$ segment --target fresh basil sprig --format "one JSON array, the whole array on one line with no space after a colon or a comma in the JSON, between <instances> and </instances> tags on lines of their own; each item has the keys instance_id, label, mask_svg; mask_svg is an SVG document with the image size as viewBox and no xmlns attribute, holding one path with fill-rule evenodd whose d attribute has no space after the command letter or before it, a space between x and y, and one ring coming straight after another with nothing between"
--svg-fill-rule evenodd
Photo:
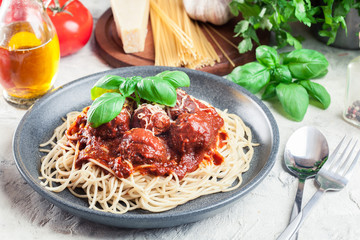
<instances>
[{"instance_id":1,"label":"fresh basil sprig","mask_svg":"<svg viewBox=\"0 0 360 240\"><path fill-rule=\"evenodd\" d=\"M329 94L323 86L309 80L325 76L327 72L328 62L323 54L314 50L306 49L300 49L279 55L274 48L267 46L259 46L256 50L256 58L259 62L252 62L235 68L226 78L244 87L254 94L264 89L261 99L266 100L275 97L277 97L285 111L290 117L296 121L302 121L309 105L309 95L320 103L325 110L330 105L331 99Z\"/></svg>"},{"instance_id":2,"label":"fresh basil sprig","mask_svg":"<svg viewBox=\"0 0 360 240\"><path fill-rule=\"evenodd\" d=\"M114 119L121 111L126 98L130 98L134 100L139 104L142 99L164 105L173 106L176 104L177 95L176 90L179 87L190 87L190 80L187 74L181 71L165 71L154 76L144 77L136 76L126 78L114 75L107 75L98 80L92 88L91 91L91 97L94 101L88 111L88 123L95 128Z\"/></svg>"}]
</instances>

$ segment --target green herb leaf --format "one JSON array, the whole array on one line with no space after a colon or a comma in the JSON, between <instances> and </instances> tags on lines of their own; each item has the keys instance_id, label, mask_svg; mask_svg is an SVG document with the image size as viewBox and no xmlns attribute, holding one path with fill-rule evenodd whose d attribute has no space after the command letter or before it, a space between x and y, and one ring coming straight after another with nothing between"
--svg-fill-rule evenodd
<instances>
[{"instance_id":1,"label":"green herb leaf","mask_svg":"<svg viewBox=\"0 0 360 240\"><path fill-rule=\"evenodd\" d=\"M253 46L251 39L252 38L247 37L249 38L245 38L239 43L238 47L239 53L244 53L251 50Z\"/></svg>"},{"instance_id":2,"label":"green herb leaf","mask_svg":"<svg viewBox=\"0 0 360 240\"><path fill-rule=\"evenodd\" d=\"M256 48L256 59L263 65L269 67L273 67L279 64L280 62L280 58L277 52L274 48L264 45L263 45Z\"/></svg>"},{"instance_id":3,"label":"green herb leaf","mask_svg":"<svg viewBox=\"0 0 360 240\"><path fill-rule=\"evenodd\" d=\"M304 87L295 83L288 84L280 83L276 88L276 93L278 98L286 113L287 113L291 116L290 117L297 121L302 121L304 117L308 107L309 101L309 97L307 92Z\"/></svg>"},{"instance_id":4,"label":"green herb leaf","mask_svg":"<svg viewBox=\"0 0 360 240\"><path fill-rule=\"evenodd\" d=\"M260 13L262 8L263 7L255 4L252 4L250 0L250 3L246 3L249 1L243 1L235 0L232 2L237 2L237 4L233 4L238 8L238 11L242 13L242 17L245 19L247 19L252 16L258 16ZM236 10L232 11L235 12L235 11Z\"/></svg>"},{"instance_id":5,"label":"green herb leaf","mask_svg":"<svg viewBox=\"0 0 360 240\"><path fill-rule=\"evenodd\" d=\"M268 84L263 93L261 97L263 99L261 100L266 100L272 98L276 96L276 89L277 83L271 83L269 84Z\"/></svg>"},{"instance_id":6,"label":"green herb leaf","mask_svg":"<svg viewBox=\"0 0 360 240\"><path fill-rule=\"evenodd\" d=\"M289 45L294 46L295 49L301 49L302 47L301 42L295 37L290 34L291 33L286 32L286 41Z\"/></svg>"},{"instance_id":7,"label":"green herb leaf","mask_svg":"<svg viewBox=\"0 0 360 240\"><path fill-rule=\"evenodd\" d=\"M317 83L312 82L308 80L302 80L304 81L300 81L299 84L304 87L311 96L316 99L323 105L324 109L327 109L329 106L331 102L331 98L329 94L325 88L321 85Z\"/></svg>"},{"instance_id":8,"label":"green herb leaf","mask_svg":"<svg viewBox=\"0 0 360 240\"><path fill-rule=\"evenodd\" d=\"M328 69L324 69L322 72L318 72L320 73L316 76L312 78L315 79L316 79L324 77L328 72Z\"/></svg>"},{"instance_id":9,"label":"green herb leaf","mask_svg":"<svg viewBox=\"0 0 360 240\"><path fill-rule=\"evenodd\" d=\"M140 96L142 98L151 102L155 102L161 104L169 106L174 106L176 103L177 96L176 89L175 87L171 85L171 83L158 76L153 76L155 77L149 77L145 78L137 84L137 89Z\"/></svg>"},{"instance_id":10,"label":"green herb leaf","mask_svg":"<svg viewBox=\"0 0 360 240\"><path fill-rule=\"evenodd\" d=\"M246 38L250 38L255 41L259 46L260 44L260 42L256 32L254 28L255 27L250 27L244 32L243 37Z\"/></svg>"},{"instance_id":11,"label":"green herb leaf","mask_svg":"<svg viewBox=\"0 0 360 240\"><path fill-rule=\"evenodd\" d=\"M99 97L95 99L88 111L87 116L88 116L88 120L87 120L90 125L95 128L114 119L121 111L122 108L126 98L119 93L112 92L108 92L103 94Z\"/></svg>"},{"instance_id":12,"label":"green herb leaf","mask_svg":"<svg viewBox=\"0 0 360 240\"><path fill-rule=\"evenodd\" d=\"M232 1L229 5L230 11L234 16L238 16L239 12L239 8L238 6L239 2L235 1Z\"/></svg>"},{"instance_id":13,"label":"green herb leaf","mask_svg":"<svg viewBox=\"0 0 360 240\"><path fill-rule=\"evenodd\" d=\"M126 79L122 77L114 75L106 75L98 80L94 85L91 90L91 99L93 100L97 98L103 94L107 92L119 92L119 87L122 82L126 81Z\"/></svg>"},{"instance_id":14,"label":"green herb leaf","mask_svg":"<svg viewBox=\"0 0 360 240\"><path fill-rule=\"evenodd\" d=\"M275 67L272 72L271 77L271 81L287 83L291 83L292 82L292 78L291 73L288 67L289 66L284 65L280 65L276 67Z\"/></svg>"},{"instance_id":15,"label":"green herb leaf","mask_svg":"<svg viewBox=\"0 0 360 240\"><path fill-rule=\"evenodd\" d=\"M244 33L247 29L248 31L249 25L249 21L243 20L241 21L239 21L235 27L234 32L237 34L234 36L237 36L242 33Z\"/></svg>"},{"instance_id":16,"label":"green herb leaf","mask_svg":"<svg viewBox=\"0 0 360 240\"><path fill-rule=\"evenodd\" d=\"M279 54L280 58L280 63L283 64L284 60L290 52L283 52Z\"/></svg>"},{"instance_id":17,"label":"green herb leaf","mask_svg":"<svg viewBox=\"0 0 360 240\"><path fill-rule=\"evenodd\" d=\"M122 82L120 86L119 85L119 90L122 95L126 97L127 97L134 93L136 90L137 83L143 79L140 77L130 77L132 78L127 78L126 81Z\"/></svg>"},{"instance_id":18,"label":"green herb leaf","mask_svg":"<svg viewBox=\"0 0 360 240\"><path fill-rule=\"evenodd\" d=\"M270 70L261 64L256 62L252 62L246 64L242 66L236 67L226 78L236 83L250 91L250 92L255 93L259 92L270 80Z\"/></svg>"},{"instance_id":19,"label":"green herb leaf","mask_svg":"<svg viewBox=\"0 0 360 240\"><path fill-rule=\"evenodd\" d=\"M302 80L312 79L324 73L328 66L328 62L323 54L317 51L309 49L299 49L291 52L285 56L283 63L288 66L291 73L294 78Z\"/></svg>"},{"instance_id":20,"label":"green herb leaf","mask_svg":"<svg viewBox=\"0 0 360 240\"><path fill-rule=\"evenodd\" d=\"M172 86L176 88L183 87L189 87L190 85L190 80L188 76L185 72L179 71L165 71L155 75L159 77L160 77L164 80L168 81Z\"/></svg>"}]
</instances>

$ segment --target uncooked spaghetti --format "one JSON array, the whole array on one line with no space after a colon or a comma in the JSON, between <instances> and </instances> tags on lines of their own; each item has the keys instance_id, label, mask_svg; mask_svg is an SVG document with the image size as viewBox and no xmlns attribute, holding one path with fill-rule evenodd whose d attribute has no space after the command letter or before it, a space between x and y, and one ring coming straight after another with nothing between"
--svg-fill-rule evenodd
<instances>
[{"instance_id":1,"label":"uncooked spaghetti","mask_svg":"<svg viewBox=\"0 0 360 240\"><path fill-rule=\"evenodd\" d=\"M162 66L173 66L178 67L182 66L193 69L208 66L213 66L216 62L220 62L220 58L211 43L210 43L197 22L191 20L187 14L182 4L182 0L167 1L169 0L150 0L150 15L154 41L155 55L155 65Z\"/></svg>"}]
</instances>

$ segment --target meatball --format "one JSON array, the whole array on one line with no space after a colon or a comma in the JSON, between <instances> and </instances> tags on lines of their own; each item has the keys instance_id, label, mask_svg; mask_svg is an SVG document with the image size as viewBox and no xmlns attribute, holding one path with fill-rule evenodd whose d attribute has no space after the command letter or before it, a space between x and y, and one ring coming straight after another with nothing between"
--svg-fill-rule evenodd
<instances>
[{"instance_id":1,"label":"meatball","mask_svg":"<svg viewBox=\"0 0 360 240\"><path fill-rule=\"evenodd\" d=\"M186 113L193 113L198 109L197 102L189 95L184 91L180 89L177 89L177 99L176 104L174 107L170 107L167 109L168 113L172 120L176 120L181 114Z\"/></svg>"},{"instance_id":2,"label":"meatball","mask_svg":"<svg viewBox=\"0 0 360 240\"><path fill-rule=\"evenodd\" d=\"M130 107L126 105L125 107L125 104L118 116L117 115L114 119L107 123L103 124L100 126L96 128L90 128L89 131L90 131L92 135L100 137L102 139L112 139L120 137L127 131L130 130L131 109Z\"/></svg>"},{"instance_id":3,"label":"meatball","mask_svg":"<svg viewBox=\"0 0 360 240\"><path fill-rule=\"evenodd\" d=\"M216 129L216 133L224 124L224 120L218 113L214 107L205 107L207 108L203 108L200 110L199 111L203 112L206 116L207 120L210 121L214 129ZM204 106L206 106L205 104Z\"/></svg>"},{"instance_id":4,"label":"meatball","mask_svg":"<svg viewBox=\"0 0 360 240\"><path fill-rule=\"evenodd\" d=\"M160 106L156 105L146 104L142 104L139 108L135 110L132 119L132 127L135 128L143 128L151 131L156 135L158 135L165 132L169 129L170 125L170 119L168 115L166 113Z\"/></svg>"},{"instance_id":5,"label":"meatball","mask_svg":"<svg viewBox=\"0 0 360 240\"><path fill-rule=\"evenodd\" d=\"M209 149L217 134L217 130L212 125L212 121L209 121L208 116L205 112L200 111L192 114L184 113L179 116L176 121L171 124L170 129L170 137L169 142L171 147L178 152L183 154L191 152L196 152L200 150Z\"/></svg>"},{"instance_id":6,"label":"meatball","mask_svg":"<svg viewBox=\"0 0 360 240\"><path fill-rule=\"evenodd\" d=\"M125 133L122 138L119 148L120 155L123 160L127 160L132 162L132 164L137 165L150 164L156 162L163 162L167 161L167 150L166 146L163 141L159 138L153 135L151 131L141 128L134 128Z\"/></svg>"}]
</instances>

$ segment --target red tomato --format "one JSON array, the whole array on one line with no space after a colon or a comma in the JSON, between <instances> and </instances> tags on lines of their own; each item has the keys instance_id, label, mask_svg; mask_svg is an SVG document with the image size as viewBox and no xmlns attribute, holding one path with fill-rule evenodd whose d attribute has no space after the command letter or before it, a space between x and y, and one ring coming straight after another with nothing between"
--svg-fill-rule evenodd
<instances>
[{"instance_id":1,"label":"red tomato","mask_svg":"<svg viewBox=\"0 0 360 240\"><path fill-rule=\"evenodd\" d=\"M65 56L73 53L77 51L83 47L87 43L90 38L92 33L93 23L93 19L91 14L87 8L78 0L52 0L47 9L47 12L55 27L58 35L60 46L60 50L61 56Z\"/></svg>"}]
</instances>

